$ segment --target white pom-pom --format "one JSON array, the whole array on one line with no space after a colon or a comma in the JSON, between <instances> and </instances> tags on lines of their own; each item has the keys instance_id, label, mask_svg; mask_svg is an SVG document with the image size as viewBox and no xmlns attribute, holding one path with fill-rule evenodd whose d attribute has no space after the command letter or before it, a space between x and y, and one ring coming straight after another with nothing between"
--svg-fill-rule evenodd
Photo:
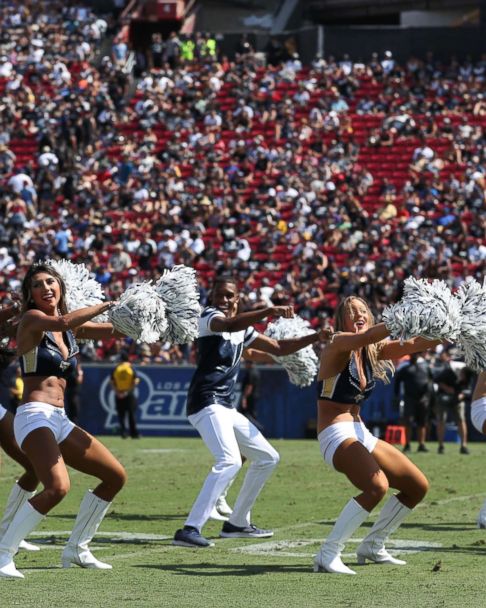
<instances>
[{"instance_id":1,"label":"white pom-pom","mask_svg":"<svg viewBox=\"0 0 486 608\"><path fill-rule=\"evenodd\" d=\"M162 299L151 284L147 283L135 284L130 285L122 295L118 301L109 311L109 318L115 329L139 342L153 343L158 341L167 329L167 320L165 312L165 305Z\"/></svg>"},{"instance_id":2,"label":"white pom-pom","mask_svg":"<svg viewBox=\"0 0 486 608\"><path fill-rule=\"evenodd\" d=\"M390 333L391 337L396 339L405 340L420 336L430 340L455 340L460 333L460 305L444 281L436 280L429 282L424 279L417 280L411 277L404 282L404 294L401 300L395 304L387 307L383 312L382 319Z\"/></svg>"},{"instance_id":3,"label":"white pom-pom","mask_svg":"<svg viewBox=\"0 0 486 608\"><path fill-rule=\"evenodd\" d=\"M95 279L90 276L90 272L86 265L81 263L76 264L68 260L60 260L48 259L44 263L54 268L62 278L66 287L66 303L68 311L70 312L102 303L105 299L105 295L100 284ZM94 318L93 321L100 322L108 320L105 313Z\"/></svg>"},{"instance_id":4,"label":"white pom-pom","mask_svg":"<svg viewBox=\"0 0 486 608\"><path fill-rule=\"evenodd\" d=\"M272 356L275 360L283 366L287 372L292 383L300 387L308 386L313 382L318 370L318 358L313 348L310 345L290 355L280 356ZM298 316L286 319L282 318L277 319L274 323L270 323L265 330L265 335L276 340L290 339L307 335L314 333L309 327L309 323Z\"/></svg>"},{"instance_id":5,"label":"white pom-pom","mask_svg":"<svg viewBox=\"0 0 486 608\"><path fill-rule=\"evenodd\" d=\"M195 270L183 265L176 265L170 271L166 270L155 285L155 289L164 302L167 321L167 329L161 338L173 344L183 344L193 341L198 335L198 326L200 314L199 294Z\"/></svg>"},{"instance_id":6,"label":"white pom-pom","mask_svg":"<svg viewBox=\"0 0 486 608\"><path fill-rule=\"evenodd\" d=\"M455 296L460 306L461 312L461 322L460 333L457 342L464 355L466 365L476 372L486 370L486 278L482 285L470 277L460 286Z\"/></svg>"}]
</instances>

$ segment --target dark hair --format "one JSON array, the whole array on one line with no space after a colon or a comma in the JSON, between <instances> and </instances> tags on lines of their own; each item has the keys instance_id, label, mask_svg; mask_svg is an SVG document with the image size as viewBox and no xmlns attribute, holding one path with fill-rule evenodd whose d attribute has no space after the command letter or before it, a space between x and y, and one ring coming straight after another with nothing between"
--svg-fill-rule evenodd
<instances>
[{"instance_id":1,"label":"dark hair","mask_svg":"<svg viewBox=\"0 0 486 608\"><path fill-rule=\"evenodd\" d=\"M22 312L34 308L35 306L32 300L31 286L33 277L38 274L45 273L56 279L60 287L61 295L58 308L62 315L67 314L68 311L66 303L66 287L62 277L51 265L44 263L36 263L29 268L22 282L22 293L23 301Z\"/></svg>"},{"instance_id":2,"label":"dark hair","mask_svg":"<svg viewBox=\"0 0 486 608\"><path fill-rule=\"evenodd\" d=\"M235 278L229 275L225 276L224 275L215 279L212 285L211 291L213 291L219 286L223 284L232 284L236 286L237 288L237 282Z\"/></svg>"}]
</instances>

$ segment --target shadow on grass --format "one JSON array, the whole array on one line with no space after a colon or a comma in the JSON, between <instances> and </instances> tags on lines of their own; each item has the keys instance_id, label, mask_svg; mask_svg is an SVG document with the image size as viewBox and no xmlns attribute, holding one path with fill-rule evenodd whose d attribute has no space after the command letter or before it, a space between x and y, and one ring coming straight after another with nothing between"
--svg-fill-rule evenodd
<instances>
[{"instance_id":1,"label":"shadow on grass","mask_svg":"<svg viewBox=\"0 0 486 608\"><path fill-rule=\"evenodd\" d=\"M152 515L119 513L115 511L108 513L103 520L124 521L148 521L146 522L155 521L183 521L187 516L187 512L180 514L150 514ZM52 517L62 520L70 520L74 522L77 514L64 514L60 513Z\"/></svg>"},{"instance_id":2,"label":"shadow on grass","mask_svg":"<svg viewBox=\"0 0 486 608\"><path fill-rule=\"evenodd\" d=\"M128 538L100 536L95 536L92 542L97 546L106 545L112 546L115 545L151 546L157 546L164 545L171 546L172 542L172 537L165 539ZM68 535L49 535L47 532L45 536L36 536L34 540L35 544L42 545L65 547ZM139 533L142 535L146 533Z\"/></svg>"},{"instance_id":3,"label":"shadow on grass","mask_svg":"<svg viewBox=\"0 0 486 608\"><path fill-rule=\"evenodd\" d=\"M198 576L202 575L207 576L248 576L265 575L271 573L308 573L313 570L307 565L283 565L268 564L262 565L220 564L194 563L192 564L162 564L158 565L148 564L142 564L134 565L135 568L141 568L154 569L180 575Z\"/></svg>"}]
</instances>

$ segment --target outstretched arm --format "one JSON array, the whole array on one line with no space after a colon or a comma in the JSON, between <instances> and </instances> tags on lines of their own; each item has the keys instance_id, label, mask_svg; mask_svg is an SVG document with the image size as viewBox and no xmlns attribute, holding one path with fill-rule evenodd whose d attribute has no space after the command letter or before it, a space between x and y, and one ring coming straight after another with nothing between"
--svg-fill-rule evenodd
<instances>
[{"instance_id":1,"label":"outstretched arm","mask_svg":"<svg viewBox=\"0 0 486 608\"><path fill-rule=\"evenodd\" d=\"M23 316L19 324L17 334L17 352L20 355L28 351L38 344L44 331L64 332L70 329L74 330L110 308L114 304L111 302L106 302L97 305L80 309L61 316L55 317L50 316L37 309L28 310Z\"/></svg>"},{"instance_id":2,"label":"outstretched arm","mask_svg":"<svg viewBox=\"0 0 486 608\"><path fill-rule=\"evenodd\" d=\"M443 342L439 340L428 340L421 337L417 337L401 342L395 339L384 344L380 352L379 357L381 359L397 359L403 356L424 351L431 348L434 348Z\"/></svg>"},{"instance_id":3,"label":"outstretched arm","mask_svg":"<svg viewBox=\"0 0 486 608\"><path fill-rule=\"evenodd\" d=\"M217 316L212 319L210 323L210 329L215 332L238 332L246 329L270 316L279 317L290 318L294 316L293 306L275 306L273 307L267 307L257 310L240 313L232 317Z\"/></svg>"},{"instance_id":4,"label":"outstretched arm","mask_svg":"<svg viewBox=\"0 0 486 608\"><path fill-rule=\"evenodd\" d=\"M324 329L312 334L304 336L282 340L276 340L262 334L259 334L257 338L251 343L252 348L274 356L285 356L293 353L319 341L325 342L330 339L331 334L330 330Z\"/></svg>"},{"instance_id":5,"label":"outstretched arm","mask_svg":"<svg viewBox=\"0 0 486 608\"><path fill-rule=\"evenodd\" d=\"M100 340L114 337L119 338L127 337L115 329L111 323L97 323L90 321L88 321L75 330L76 337L81 339L96 340Z\"/></svg>"}]
</instances>

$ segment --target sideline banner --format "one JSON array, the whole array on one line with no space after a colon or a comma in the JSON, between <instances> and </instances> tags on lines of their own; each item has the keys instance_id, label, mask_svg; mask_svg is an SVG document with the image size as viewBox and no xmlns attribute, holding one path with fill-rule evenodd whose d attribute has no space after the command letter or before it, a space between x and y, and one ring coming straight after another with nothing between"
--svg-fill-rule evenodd
<instances>
[{"instance_id":1,"label":"sideline banner","mask_svg":"<svg viewBox=\"0 0 486 608\"><path fill-rule=\"evenodd\" d=\"M197 434L187 420L185 410L187 391L194 370L193 366L134 366L141 381L137 388L137 426L142 435L175 435L184 436ZM285 371L278 367L262 366L260 370L261 375L257 417L267 437L280 438L303 438L315 435L316 407L317 388L315 383L303 390L291 384ZM91 433L97 435L117 434L119 428L114 395L110 381L111 374L115 366L84 364L84 380L81 392L80 425ZM363 418L370 423L393 419L393 414L390 410L391 400L388 394L390 386L375 388L373 397L363 405ZM238 402L240 397L240 385L236 388Z\"/></svg>"}]
</instances>

